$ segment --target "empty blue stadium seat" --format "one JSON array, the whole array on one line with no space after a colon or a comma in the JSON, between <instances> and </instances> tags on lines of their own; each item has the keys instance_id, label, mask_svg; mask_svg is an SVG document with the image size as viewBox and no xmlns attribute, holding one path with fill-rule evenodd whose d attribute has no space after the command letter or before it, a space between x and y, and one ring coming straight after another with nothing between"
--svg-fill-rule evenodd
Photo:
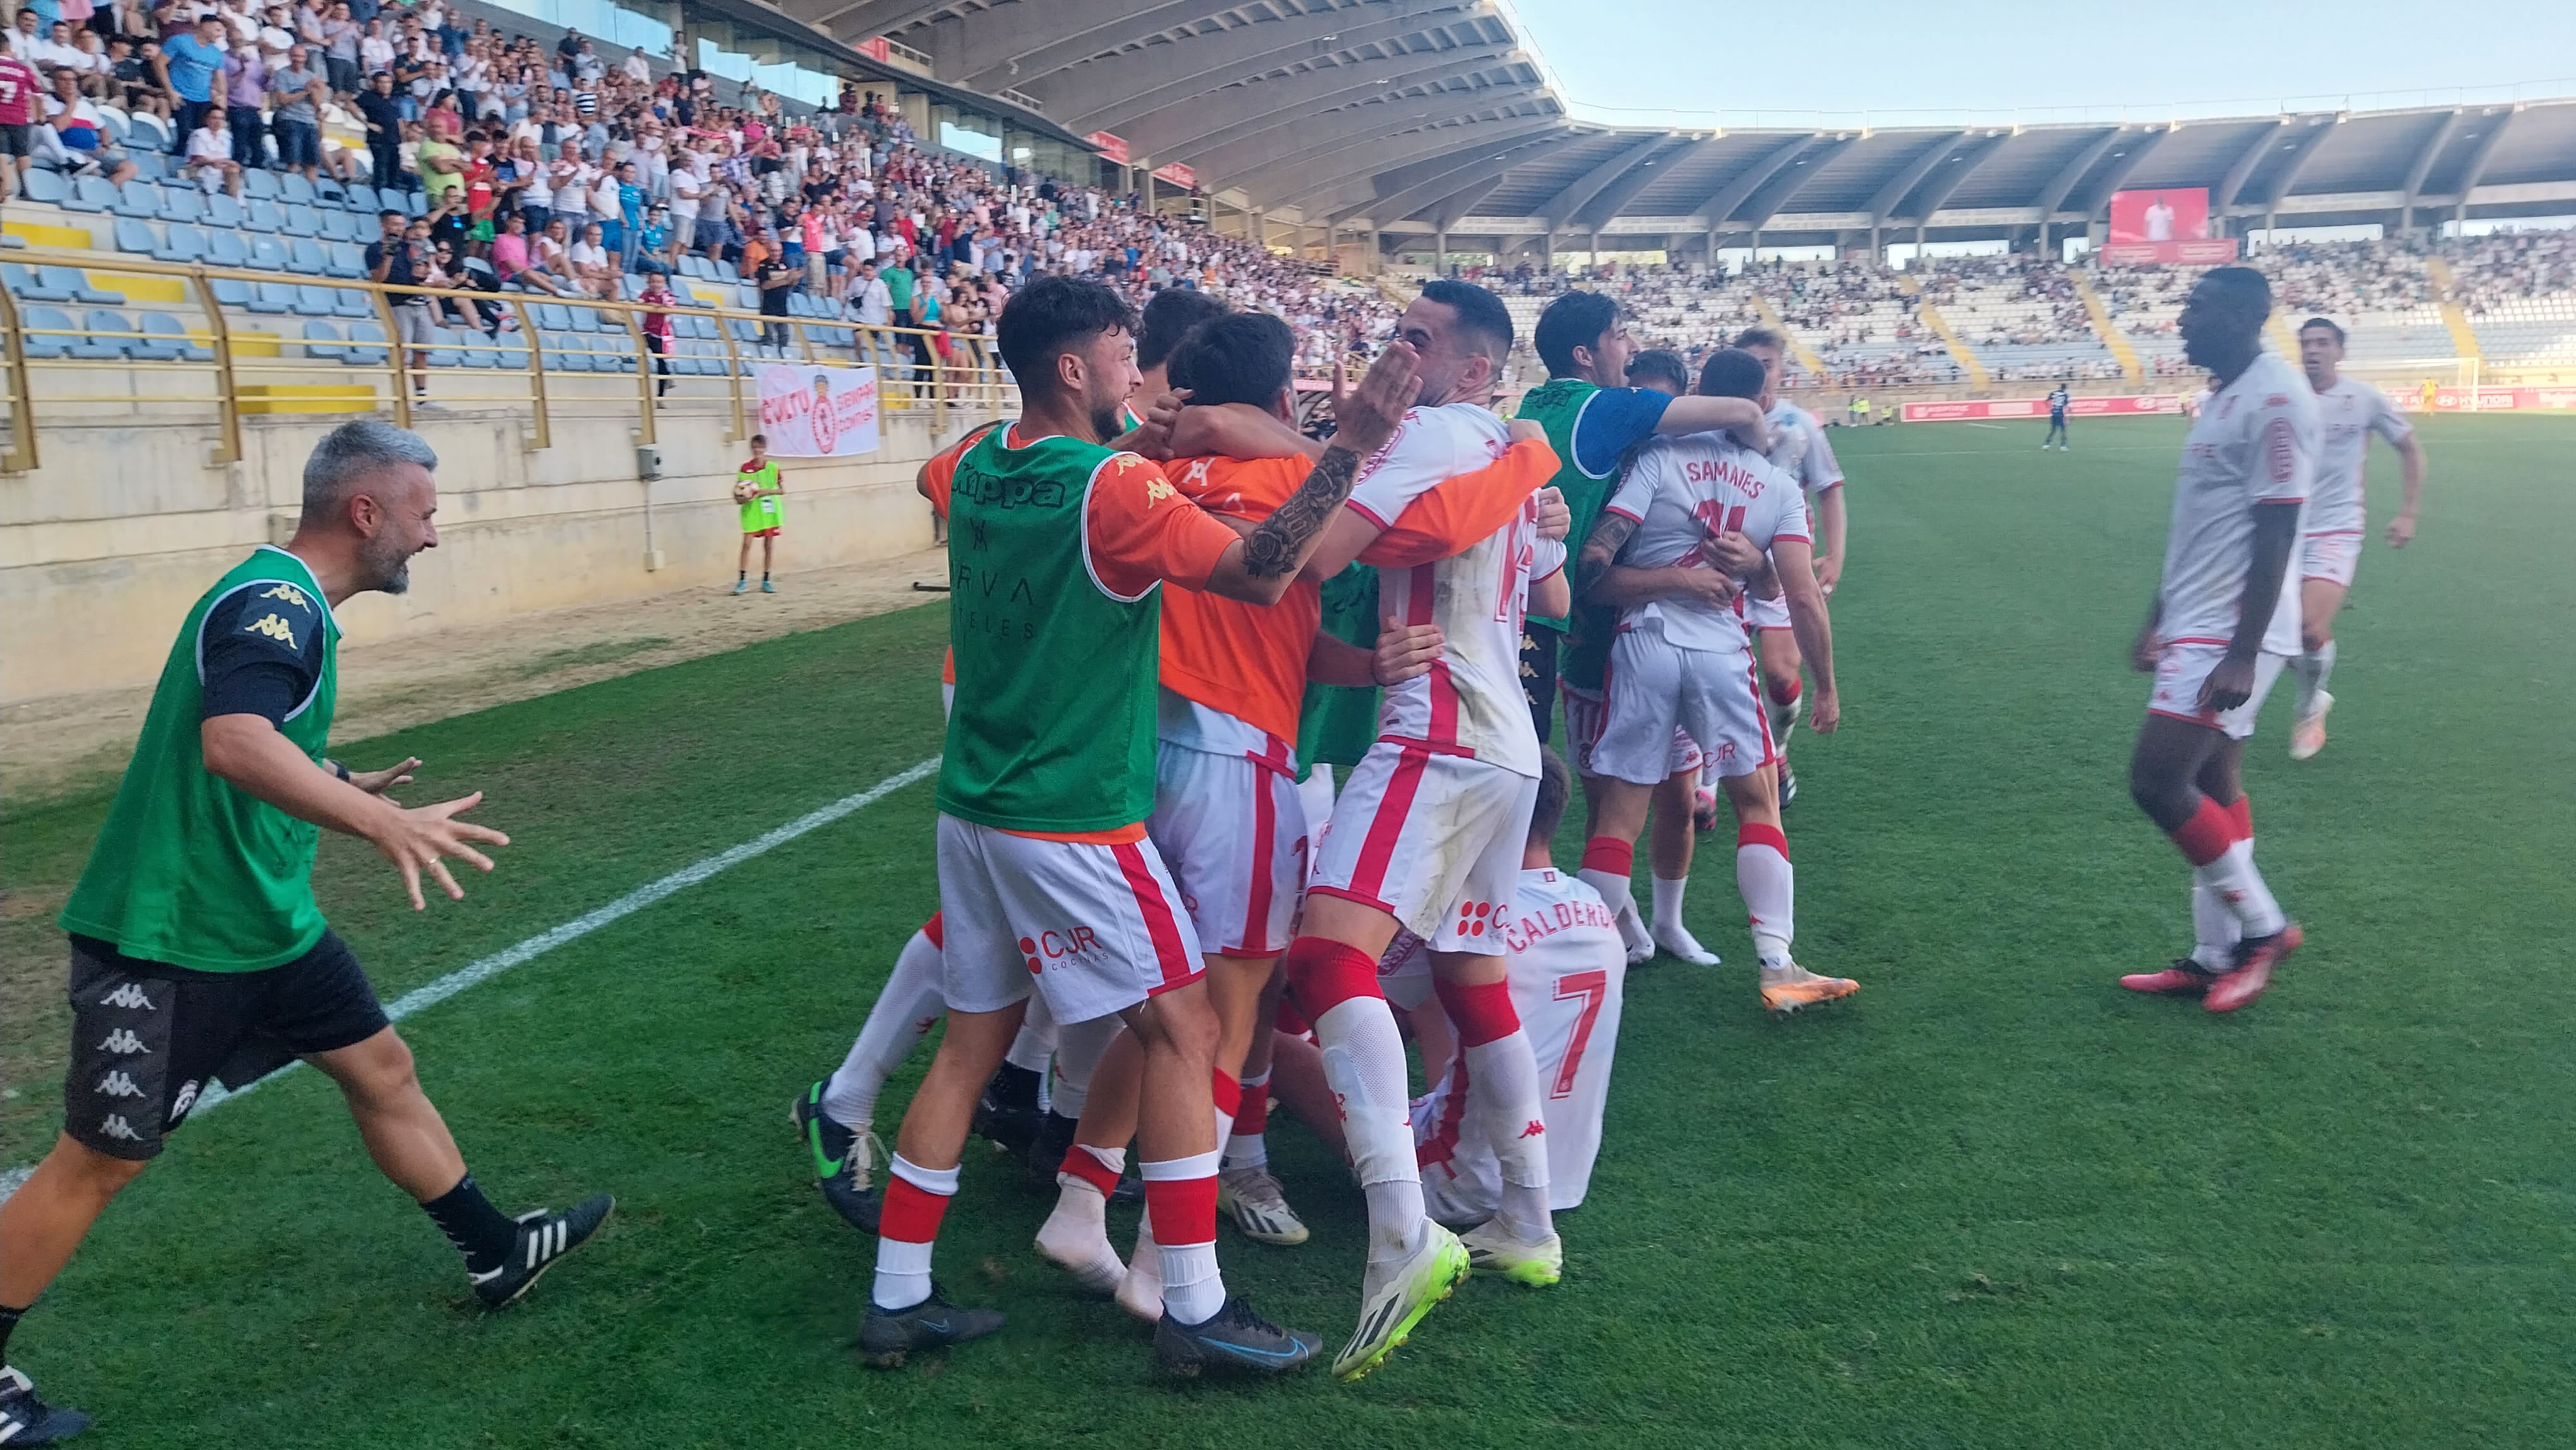
<instances>
[{"instance_id":1,"label":"empty blue stadium seat","mask_svg":"<svg viewBox=\"0 0 2576 1450\"><path fill-rule=\"evenodd\" d=\"M213 278L210 283L213 294L219 305L239 309L247 309L251 306L254 295L253 284L233 278Z\"/></svg>"},{"instance_id":2,"label":"empty blue stadium seat","mask_svg":"<svg viewBox=\"0 0 2576 1450\"><path fill-rule=\"evenodd\" d=\"M60 173L40 168L32 168L23 174L27 200L67 207L72 189L69 179Z\"/></svg>"},{"instance_id":3,"label":"empty blue stadium seat","mask_svg":"<svg viewBox=\"0 0 2576 1450\"><path fill-rule=\"evenodd\" d=\"M131 217L117 217L113 224L113 233L116 249L120 251L154 255L161 250L162 244L148 223Z\"/></svg>"},{"instance_id":4,"label":"empty blue stadium seat","mask_svg":"<svg viewBox=\"0 0 2576 1450\"><path fill-rule=\"evenodd\" d=\"M286 204L312 206L318 201L318 193L313 183L299 172L287 171L278 174L279 198Z\"/></svg>"},{"instance_id":5,"label":"empty blue stadium seat","mask_svg":"<svg viewBox=\"0 0 2576 1450\"><path fill-rule=\"evenodd\" d=\"M603 320L593 308L582 306L570 306L565 309L569 315L571 330L578 333L595 333L603 329Z\"/></svg>"},{"instance_id":6,"label":"empty blue stadium seat","mask_svg":"<svg viewBox=\"0 0 2576 1450\"><path fill-rule=\"evenodd\" d=\"M524 371L528 366L526 341L517 331L505 331L492 340L491 347L494 353L494 366L502 369Z\"/></svg>"},{"instance_id":7,"label":"empty blue stadium seat","mask_svg":"<svg viewBox=\"0 0 2576 1450\"><path fill-rule=\"evenodd\" d=\"M186 223L172 222L166 229L166 238L152 253L157 259L174 262L193 263L204 260L207 247L206 237L200 228Z\"/></svg>"},{"instance_id":8,"label":"empty blue stadium seat","mask_svg":"<svg viewBox=\"0 0 2576 1450\"><path fill-rule=\"evenodd\" d=\"M75 358L116 359L126 357L131 340L118 334L135 331L130 319L118 312L102 309L93 309L86 313L84 320L85 335L72 341L68 354Z\"/></svg>"},{"instance_id":9,"label":"empty blue stadium seat","mask_svg":"<svg viewBox=\"0 0 2576 1450\"><path fill-rule=\"evenodd\" d=\"M0 284L4 284L11 294L25 301L67 303L74 300L74 290L53 284L21 263L0 263Z\"/></svg>"},{"instance_id":10,"label":"empty blue stadium seat","mask_svg":"<svg viewBox=\"0 0 2576 1450\"><path fill-rule=\"evenodd\" d=\"M210 226L234 230L240 229L244 223L244 212L239 200L226 193L216 193L205 196L206 220Z\"/></svg>"},{"instance_id":11,"label":"empty blue stadium seat","mask_svg":"<svg viewBox=\"0 0 2576 1450\"><path fill-rule=\"evenodd\" d=\"M60 309L47 306L29 306L22 313L23 344L26 355L31 358L59 358L68 355L73 339L70 335L73 327L70 317Z\"/></svg>"},{"instance_id":12,"label":"empty blue stadium seat","mask_svg":"<svg viewBox=\"0 0 2576 1450\"><path fill-rule=\"evenodd\" d=\"M571 334L562 332L548 332L542 339L544 365L549 371L568 372L591 372L591 360L585 353L573 351L582 342Z\"/></svg>"},{"instance_id":13,"label":"empty blue stadium seat","mask_svg":"<svg viewBox=\"0 0 2576 1450\"><path fill-rule=\"evenodd\" d=\"M327 275L348 280L364 279L367 275L363 249L353 242L333 242L325 246Z\"/></svg>"},{"instance_id":14,"label":"empty blue stadium seat","mask_svg":"<svg viewBox=\"0 0 2576 1450\"><path fill-rule=\"evenodd\" d=\"M371 217L378 215L383 208L383 204L376 189L367 183L354 183L347 188L344 204L348 210Z\"/></svg>"},{"instance_id":15,"label":"empty blue stadium seat","mask_svg":"<svg viewBox=\"0 0 2576 1450\"><path fill-rule=\"evenodd\" d=\"M319 242L309 237L295 237L290 239L288 249L291 269L300 276L320 276L327 274L327 258Z\"/></svg>"},{"instance_id":16,"label":"empty blue stadium seat","mask_svg":"<svg viewBox=\"0 0 2576 1450\"><path fill-rule=\"evenodd\" d=\"M299 284L293 287L294 299L292 309L295 313L310 317L327 317L335 314L334 289L311 284Z\"/></svg>"},{"instance_id":17,"label":"empty blue stadium seat","mask_svg":"<svg viewBox=\"0 0 2576 1450\"><path fill-rule=\"evenodd\" d=\"M401 204L411 217L417 218L426 217L428 209L424 192L417 190L404 192Z\"/></svg>"},{"instance_id":18,"label":"empty blue stadium seat","mask_svg":"<svg viewBox=\"0 0 2576 1450\"><path fill-rule=\"evenodd\" d=\"M207 220L208 212L205 196L192 187L174 186L159 189L160 216L163 220L197 223Z\"/></svg>"},{"instance_id":19,"label":"empty blue stadium seat","mask_svg":"<svg viewBox=\"0 0 2576 1450\"><path fill-rule=\"evenodd\" d=\"M250 264L257 269L282 272L290 270L290 259L282 240L272 236L256 235L251 238Z\"/></svg>"},{"instance_id":20,"label":"empty blue stadium seat","mask_svg":"<svg viewBox=\"0 0 2576 1450\"><path fill-rule=\"evenodd\" d=\"M457 367L463 364L462 341L456 331L440 327L432 329L430 346L426 351L426 363L432 367Z\"/></svg>"},{"instance_id":21,"label":"empty blue stadium seat","mask_svg":"<svg viewBox=\"0 0 2576 1450\"><path fill-rule=\"evenodd\" d=\"M538 302L530 304L529 310L538 329L549 332L561 332L570 330L570 309L557 302Z\"/></svg>"},{"instance_id":22,"label":"empty blue stadium seat","mask_svg":"<svg viewBox=\"0 0 2576 1450\"><path fill-rule=\"evenodd\" d=\"M304 354L308 356L337 361L346 359L349 352L338 329L331 323L317 320L305 322L302 329Z\"/></svg>"},{"instance_id":23,"label":"empty blue stadium seat","mask_svg":"<svg viewBox=\"0 0 2576 1450\"><path fill-rule=\"evenodd\" d=\"M138 176L156 182L165 180L170 176L169 159L165 152L153 150L129 150L126 158L135 164Z\"/></svg>"},{"instance_id":24,"label":"empty blue stadium seat","mask_svg":"<svg viewBox=\"0 0 2576 1450\"><path fill-rule=\"evenodd\" d=\"M141 316L141 330L150 336L133 341L132 353L137 359L160 360L212 361L212 349L195 342L178 318L166 313L146 310Z\"/></svg>"},{"instance_id":25,"label":"empty blue stadium seat","mask_svg":"<svg viewBox=\"0 0 2576 1450\"><path fill-rule=\"evenodd\" d=\"M276 202L281 194L276 173L257 168L249 168L243 174L243 190L245 197Z\"/></svg>"},{"instance_id":26,"label":"empty blue stadium seat","mask_svg":"<svg viewBox=\"0 0 2576 1450\"><path fill-rule=\"evenodd\" d=\"M488 337L478 331L463 333L462 364L469 368L490 369L498 366L499 358Z\"/></svg>"},{"instance_id":27,"label":"empty blue stadium seat","mask_svg":"<svg viewBox=\"0 0 2576 1450\"><path fill-rule=\"evenodd\" d=\"M93 175L73 178L67 194L55 203L67 211L90 213L104 212L121 200L115 186L103 177Z\"/></svg>"},{"instance_id":28,"label":"empty blue stadium seat","mask_svg":"<svg viewBox=\"0 0 2576 1450\"><path fill-rule=\"evenodd\" d=\"M288 204L283 209L283 224L281 229L287 236L309 238L317 236L321 233L320 217L313 207L307 204Z\"/></svg>"},{"instance_id":29,"label":"empty blue stadium seat","mask_svg":"<svg viewBox=\"0 0 2576 1450\"><path fill-rule=\"evenodd\" d=\"M159 118L146 112L136 111L128 115L128 135L137 149L145 149L165 153L170 150L172 139L169 126Z\"/></svg>"},{"instance_id":30,"label":"empty blue stadium seat","mask_svg":"<svg viewBox=\"0 0 2576 1450\"><path fill-rule=\"evenodd\" d=\"M331 295L333 315L354 319L374 319L378 315L372 294L349 288L325 288Z\"/></svg>"},{"instance_id":31,"label":"empty blue stadium seat","mask_svg":"<svg viewBox=\"0 0 2576 1450\"><path fill-rule=\"evenodd\" d=\"M387 360L386 335L382 327L374 322L353 322L349 329L350 345L345 360L353 366L380 366Z\"/></svg>"},{"instance_id":32,"label":"empty blue stadium seat","mask_svg":"<svg viewBox=\"0 0 2576 1450\"><path fill-rule=\"evenodd\" d=\"M245 268L251 265L248 249L241 234L235 231L218 227L209 227L204 234L205 243L204 260L211 265L234 268Z\"/></svg>"},{"instance_id":33,"label":"empty blue stadium seat","mask_svg":"<svg viewBox=\"0 0 2576 1450\"><path fill-rule=\"evenodd\" d=\"M110 307L123 305L126 299L122 294L108 291L94 287L79 269L61 265L41 268L39 274L48 286L69 290L74 301L85 304Z\"/></svg>"},{"instance_id":34,"label":"empty blue stadium seat","mask_svg":"<svg viewBox=\"0 0 2576 1450\"><path fill-rule=\"evenodd\" d=\"M278 233L286 227L285 213L274 200L253 196L246 199L244 205L244 229L258 233Z\"/></svg>"},{"instance_id":35,"label":"empty blue stadium seat","mask_svg":"<svg viewBox=\"0 0 2576 1450\"><path fill-rule=\"evenodd\" d=\"M292 284L281 282L261 282L256 284L252 299L246 304L249 311L256 313L285 313L295 310L298 289Z\"/></svg>"},{"instance_id":36,"label":"empty blue stadium seat","mask_svg":"<svg viewBox=\"0 0 2576 1450\"><path fill-rule=\"evenodd\" d=\"M117 190L117 199L109 209L119 216L142 218L155 218L161 210L161 188L154 183L137 178L123 183Z\"/></svg>"},{"instance_id":37,"label":"empty blue stadium seat","mask_svg":"<svg viewBox=\"0 0 2576 1450\"><path fill-rule=\"evenodd\" d=\"M345 210L333 209L320 212L321 234L324 239L337 241L358 241L361 235L359 218Z\"/></svg>"}]
</instances>

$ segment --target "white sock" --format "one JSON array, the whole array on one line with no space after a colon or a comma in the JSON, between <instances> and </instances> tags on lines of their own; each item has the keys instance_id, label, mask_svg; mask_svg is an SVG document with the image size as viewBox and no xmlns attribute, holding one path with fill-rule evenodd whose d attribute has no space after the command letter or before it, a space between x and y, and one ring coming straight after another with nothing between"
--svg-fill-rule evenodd
<instances>
[{"instance_id":1,"label":"white sock","mask_svg":"<svg viewBox=\"0 0 2576 1450\"><path fill-rule=\"evenodd\" d=\"M1020 1028L1005 1058L1009 1065L1044 1075L1050 1053L1054 1051L1057 1040L1057 1025L1044 993L1032 993Z\"/></svg>"},{"instance_id":2,"label":"white sock","mask_svg":"<svg viewBox=\"0 0 2576 1450\"><path fill-rule=\"evenodd\" d=\"M1526 1243L1540 1243L1553 1233L1548 1197L1550 1178L1539 1072L1532 1044L1525 1030L1516 1030L1504 1036L1463 1050L1469 1077L1470 1105L1484 1120L1503 1183L1499 1216L1515 1237Z\"/></svg>"},{"instance_id":3,"label":"white sock","mask_svg":"<svg viewBox=\"0 0 2576 1450\"><path fill-rule=\"evenodd\" d=\"M1226 1297L1212 1236L1199 1242L1175 1244L1158 1243L1164 1311L1183 1324L1202 1324L1222 1308ZM1188 1158L1140 1163L1139 1174L1152 1194L1155 1183L1196 1182L1204 1186L1216 1175L1219 1153L1214 1149Z\"/></svg>"},{"instance_id":4,"label":"white sock","mask_svg":"<svg viewBox=\"0 0 2576 1450\"><path fill-rule=\"evenodd\" d=\"M2196 871L2192 894L2195 949L2191 958L2205 970L2221 973L2231 970L2234 964L2234 948L2242 936L2242 927L2234 912L2205 884L2201 882Z\"/></svg>"},{"instance_id":5,"label":"white sock","mask_svg":"<svg viewBox=\"0 0 2576 1450\"><path fill-rule=\"evenodd\" d=\"M1120 1017L1111 1014L1085 1022L1066 1025L1055 1030L1054 1070L1050 1082L1050 1111L1079 1120L1087 1105L1088 1091L1100 1060L1123 1027Z\"/></svg>"},{"instance_id":6,"label":"white sock","mask_svg":"<svg viewBox=\"0 0 2576 1450\"><path fill-rule=\"evenodd\" d=\"M934 1240L908 1241L880 1235L871 1300L878 1307L889 1310L904 1309L925 1301L932 1291L931 1265ZM945 1170L928 1170L910 1162L897 1153L889 1162L889 1175L935 1197L952 1198L958 1189L960 1170L954 1166Z\"/></svg>"},{"instance_id":7,"label":"white sock","mask_svg":"<svg viewBox=\"0 0 2576 1450\"><path fill-rule=\"evenodd\" d=\"M944 1014L942 994L943 953L924 931L916 931L899 953L893 969L844 1061L827 1083L820 1107L834 1122L853 1130L865 1130L872 1122L874 1104L889 1073L900 1064Z\"/></svg>"},{"instance_id":8,"label":"white sock","mask_svg":"<svg viewBox=\"0 0 2576 1450\"><path fill-rule=\"evenodd\" d=\"M1105 1231L1105 1197L1093 1183L1069 1173L1058 1173L1059 1202L1036 1235L1035 1244L1042 1255L1068 1270L1087 1291L1106 1294L1116 1288L1125 1270ZM1114 1174L1124 1169L1125 1150L1077 1145L1077 1151L1088 1153Z\"/></svg>"},{"instance_id":9,"label":"white sock","mask_svg":"<svg viewBox=\"0 0 2576 1450\"><path fill-rule=\"evenodd\" d=\"M2329 639L2320 649L2299 654L2291 662L2300 679L2296 713L2301 718L2310 718L2318 713L2318 697L2323 693L2336 657L2337 641Z\"/></svg>"},{"instance_id":10,"label":"white sock","mask_svg":"<svg viewBox=\"0 0 2576 1450\"><path fill-rule=\"evenodd\" d=\"M1368 1200L1371 1233L1367 1257L1373 1262L1403 1257L1418 1248L1425 1220L1411 1126L1406 1061L1402 1040L1388 1005L1380 996L1347 997L1320 1015L1313 1024L1322 1047L1322 1067L1328 1084L1341 1100L1346 1140L1357 1177Z\"/></svg>"},{"instance_id":11,"label":"white sock","mask_svg":"<svg viewBox=\"0 0 2576 1450\"><path fill-rule=\"evenodd\" d=\"M1688 877L1672 881L1655 874L1650 881L1654 914L1652 936L1655 943L1676 956L1695 965L1717 965L1720 958L1706 950L1682 924L1682 908Z\"/></svg>"},{"instance_id":12,"label":"white sock","mask_svg":"<svg viewBox=\"0 0 2576 1450\"><path fill-rule=\"evenodd\" d=\"M1636 913L1632 882L1629 876L1591 868L1580 868L1577 877L1597 892L1615 917L1624 914L1633 918Z\"/></svg>"},{"instance_id":13,"label":"white sock","mask_svg":"<svg viewBox=\"0 0 2576 1450\"><path fill-rule=\"evenodd\" d=\"M2238 919L2246 937L2264 938L2283 929L2287 919L2253 862L2252 842L2250 838L2236 841L2218 859L2195 869L2195 880L2207 886Z\"/></svg>"},{"instance_id":14,"label":"white sock","mask_svg":"<svg viewBox=\"0 0 2576 1450\"><path fill-rule=\"evenodd\" d=\"M1223 1171L1267 1167L1266 1132L1230 1131L1225 1139L1221 1165ZM1267 1069L1256 1077L1240 1079L1242 1091L1266 1090L1271 1080L1271 1073Z\"/></svg>"},{"instance_id":15,"label":"white sock","mask_svg":"<svg viewBox=\"0 0 2576 1450\"><path fill-rule=\"evenodd\" d=\"M1134 1248L1115 1293L1116 1301L1131 1314L1148 1322L1158 1321L1163 1312L1160 1250L1152 1236L1150 1206L1139 1218Z\"/></svg>"},{"instance_id":16,"label":"white sock","mask_svg":"<svg viewBox=\"0 0 2576 1450\"><path fill-rule=\"evenodd\" d=\"M1737 856L1738 885L1749 915L1758 958L1765 969L1789 965L1789 945L1794 939L1794 870L1787 856L1766 841L1739 845Z\"/></svg>"}]
</instances>

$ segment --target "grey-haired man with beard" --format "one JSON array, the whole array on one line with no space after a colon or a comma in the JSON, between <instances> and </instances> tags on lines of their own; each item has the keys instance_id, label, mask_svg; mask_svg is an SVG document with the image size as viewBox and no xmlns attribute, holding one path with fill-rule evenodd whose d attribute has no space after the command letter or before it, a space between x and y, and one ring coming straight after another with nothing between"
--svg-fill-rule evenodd
<instances>
[{"instance_id":1,"label":"grey-haired man with beard","mask_svg":"<svg viewBox=\"0 0 2576 1450\"><path fill-rule=\"evenodd\" d=\"M398 869L415 910L424 907L423 874L452 899L462 899L446 861L492 868L479 846L507 845L502 832L460 820L480 793L408 809L386 798L421 762L356 773L324 756L336 695L336 607L356 593L405 591L411 556L436 545L435 454L417 434L365 419L334 429L308 460L299 528L284 548L264 546L228 571L192 608L172 649L111 812L59 923L69 934L73 1037L63 1132L48 1157L0 1211L0 1360L14 1326L59 1273L108 1202L140 1173L214 1081L237 1089L300 1056L338 1083L375 1164L419 1203L460 1252L478 1295L493 1308L509 1303L607 1219L614 1201L598 1194L566 1211L505 1216L480 1191L357 960L325 923L309 880L321 827L366 839ZM12 1449L62 1440L88 1426L87 1415L45 1405L24 1375L0 1364L0 1440Z\"/></svg>"}]
</instances>

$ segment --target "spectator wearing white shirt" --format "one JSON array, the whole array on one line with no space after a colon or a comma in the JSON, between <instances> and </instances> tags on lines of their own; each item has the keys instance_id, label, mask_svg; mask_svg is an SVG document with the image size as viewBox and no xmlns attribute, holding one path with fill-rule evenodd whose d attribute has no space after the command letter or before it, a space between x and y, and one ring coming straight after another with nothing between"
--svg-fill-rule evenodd
<instances>
[{"instance_id":1,"label":"spectator wearing white shirt","mask_svg":"<svg viewBox=\"0 0 2576 1450\"><path fill-rule=\"evenodd\" d=\"M220 187L238 199L242 192L242 167L235 159L224 106L213 106L206 109L203 123L188 139L181 170L183 175L192 177L209 195Z\"/></svg>"}]
</instances>

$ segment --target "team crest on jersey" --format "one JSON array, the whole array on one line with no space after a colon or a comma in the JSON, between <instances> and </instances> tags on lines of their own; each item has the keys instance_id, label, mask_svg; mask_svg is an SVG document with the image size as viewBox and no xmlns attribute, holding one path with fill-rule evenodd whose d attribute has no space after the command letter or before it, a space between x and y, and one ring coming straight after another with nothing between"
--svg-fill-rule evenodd
<instances>
[{"instance_id":1,"label":"team crest on jersey","mask_svg":"<svg viewBox=\"0 0 2576 1450\"><path fill-rule=\"evenodd\" d=\"M245 626L245 632L261 634L283 643L290 648L298 648L291 624L275 613L271 613L254 623Z\"/></svg>"}]
</instances>

